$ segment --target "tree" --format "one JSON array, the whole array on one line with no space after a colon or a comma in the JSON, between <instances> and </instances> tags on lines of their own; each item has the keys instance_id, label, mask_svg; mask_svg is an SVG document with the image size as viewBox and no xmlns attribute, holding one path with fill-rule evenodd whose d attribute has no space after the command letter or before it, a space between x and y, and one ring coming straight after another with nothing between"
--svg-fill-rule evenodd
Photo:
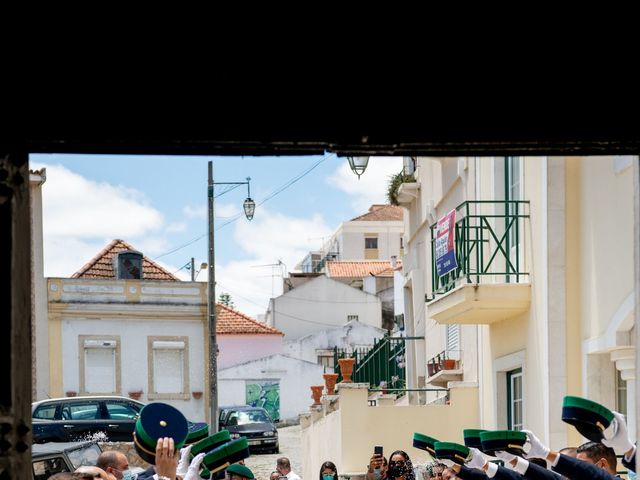
<instances>
[{"instance_id":1,"label":"tree","mask_svg":"<svg viewBox=\"0 0 640 480\"><path fill-rule=\"evenodd\" d=\"M218 303L228 307L230 308L234 308L235 307L234 303L230 294L224 292L219 295Z\"/></svg>"}]
</instances>

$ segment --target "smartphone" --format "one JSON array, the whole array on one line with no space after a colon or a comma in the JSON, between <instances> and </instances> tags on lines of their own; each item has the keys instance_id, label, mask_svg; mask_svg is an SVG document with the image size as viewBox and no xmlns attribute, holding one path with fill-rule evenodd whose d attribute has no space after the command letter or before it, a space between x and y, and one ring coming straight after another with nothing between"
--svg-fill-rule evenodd
<instances>
[{"instance_id":1,"label":"smartphone","mask_svg":"<svg viewBox=\"0 0 640 480\"><path fill-rule=\"evenodd\" d=\"M377 455L383 455L383 447L381 446L375 446L374 449L374 454Z\"/></svg>"}]
</instances>

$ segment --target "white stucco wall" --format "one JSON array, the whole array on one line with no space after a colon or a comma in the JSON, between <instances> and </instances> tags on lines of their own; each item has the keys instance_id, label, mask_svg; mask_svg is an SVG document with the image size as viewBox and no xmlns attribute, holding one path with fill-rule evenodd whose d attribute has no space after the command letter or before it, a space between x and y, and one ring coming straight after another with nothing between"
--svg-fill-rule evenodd
<instances>
[{"instance_id":1,"label":"white stucco wall","mask_svg":"<svg viewBox=\"0 0 640 480\"><path fill-rule=\"evenodd\" d=\"M124 319L72 319L63 317L61 321L62 327L62 357L63 391L79 391L80 380L79 363L80 354L78 340L78 335L120 335L121 345L121 392L115 392L127 397L129 391L141 390L144 392L140 400L146 403L148 392L148 383L147 336L189 336L189 394L193 391L205 391L204 338L206 334L202 322L181 320L177 321L167 320L157 321ZM191 421L204 421L205 417L204 395L198 401L192 397L188 400L160 400L176 407Z\"/></svg>"},{"instance_id":2,"label":"white stucco wall","mask_svg":"<svg viewBox=\"0 0 640 480\"><path fill-rule=\"evenodd\" d=\"M260 380L278 381L280 385L280 415L282 420L295 418L299 414L307 411L312 403L310 385L324 385L322 366L315 363L308 362L283 355L274 355L218 371L219 391L219 405L230 405L245 404L245 386L247 381Z\"/></svg>"},{"instance_id":3,"label":"white stucco wall","mask_svg":"<svg viewBox=\"0 0 640 480\"><path fill-rule=\"evenodd\" d=\"M314 279L272 300L270 310L267 314L269 324L286 334L284 340L288 341L335 326L344 325L349 315L357 315L360 322L376 327L381 327L381 303L378 297L371 295L332 279L322 276Z\"/></svg>"},{"instance_id":4,"label":"white stucco wall","mask_svg":"<svg viewBox=\"0 0 640 480\"><path fill-rule=\"evenodd\" d=\"M383 338L385 331L359 322L352 321L342 326L320 331L286 343L284 345L284 353L289 356L315 363L317 362L317 355L316 351L319 349L348 348L352 349L361 347L372 346L375 339Z\"/></svg>"},{"instance_id":5,"label":"white stucco wall","mask_svg":"<svg viewBox=\"0 0 640 480\"><path fill-rule=\"evenodd\" d=\"M378 237L378 259L383 260L388 260L393 256L400 256L400 240L403 230L403 221L353 221L343 223L337 235L338 242L340 243L340 260L361 260L365 258L365 234L376 233Z\"/></svg>"},{"instance_id":6,"label":"white stucco wall","mask_svg":"<svg viewBox=\"0 0 640 480\"><path fill-rule=\"evenodd\" d=\"M44 276L43 255L42 187L46 177L46 172L41 175L30 174L30 200L31 204L32 254L32 310L34 330L32 337L34 338L33 367L35 371L34 392L34 401L49 398L49 369L48 358L49 354L48 339L47 299L46 282Z\"/></svg>"},{"instance_id":7,"label":"white stucco wall","mask_svg":"<svg viewBox=\"0 0 640 480\"><path fill-rule=\"evenodd\" d=\"M255 359L271 355L282 353L283 336L279 335L226 335L218 334L217 339L219 352L218 365L219 370L227 367Z\"/></svg>"}]
</instances>

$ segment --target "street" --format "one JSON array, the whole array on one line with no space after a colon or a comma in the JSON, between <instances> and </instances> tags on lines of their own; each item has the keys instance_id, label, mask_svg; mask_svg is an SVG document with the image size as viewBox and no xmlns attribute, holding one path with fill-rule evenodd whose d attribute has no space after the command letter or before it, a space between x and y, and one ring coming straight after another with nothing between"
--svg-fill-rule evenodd
<instances>
[{"instance_id":1,"label":"street","mask_svg":"<svg viewBox=\"0 0 640 480\"><path fill-rule=\"evenodd\" d=\"M301 430L299 425L298 425L278 429L280 448L280 454L272 454L252 453L250 457L245 460L245 465L251 469L255 476L256 480L268 480L271 472L275 470L277 457L278 458L283 456L289 458L293 471L301 476L302 466Z\"/></svg>"}]
</instances>

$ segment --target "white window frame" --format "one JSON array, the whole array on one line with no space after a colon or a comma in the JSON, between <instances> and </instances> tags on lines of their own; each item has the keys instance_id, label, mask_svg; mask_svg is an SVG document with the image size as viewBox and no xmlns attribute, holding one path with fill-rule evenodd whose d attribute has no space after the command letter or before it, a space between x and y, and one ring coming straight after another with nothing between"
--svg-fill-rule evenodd
<instances>
[{"instance_id":1,"label":"white window frame","mask_svg":"<svg viewBox=\"0 0 640 480\"><path fill-rule=\"evenodd\" d=\"M526 376L526 365L525 363L526 353L525 349L517 352L494 359L493 364L493 370L496 388L495 395L495 408L494 412L496 421L496 429L503 430L507 429L508 424L507 391L507 373L516 369L521 368L523 377L522 386L522 413L523 423L527 425L527 399Z\"/></svg>"},{"instance_id":2,"label":"white window frame","mask_svg":"<svg viewBox=\"0 0 640 480\"><path fill-rule=\"evenodd\" d=\"M121 394L121 345L120 336L108 335L78 335L79 385L80 395L108 395ZM114 391L98 392L88 392L86 388L86 376L88 372L86 370L86 354L88 349L101 349L106 348L114 350L114 363L115 387Z\"/></svg>"},{"instance_id":3,"label":"white window frame","mask_svg":"<svg viewBox=\"0 0 640 480\"><path fill-rule=\"evenodd\" d=\"M190 400L189 363L189 337L185 336L147 336L148 381L148 391L147 398L150 400ZM183 379L182 392L160 393L155 393L155 351L166 351L169 350L182 350L182 359Z\"/></svg>"}]
</instances>

